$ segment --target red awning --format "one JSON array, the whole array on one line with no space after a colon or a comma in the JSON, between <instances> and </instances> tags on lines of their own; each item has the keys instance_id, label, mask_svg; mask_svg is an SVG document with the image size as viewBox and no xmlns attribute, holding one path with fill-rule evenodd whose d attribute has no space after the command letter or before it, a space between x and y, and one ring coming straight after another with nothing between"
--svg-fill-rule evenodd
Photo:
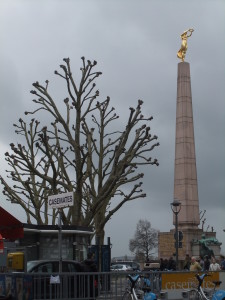
<instances>
[{"instance_id":1,"label":"red awning","mask_svg":"<svg viewBox=\"0 0 225 300\"><path fill-rule=\"evenodd\" d=\"M19 238L23 238L24 237L23 224L13 216L1 207L0 208L0 234L1 234L3 238L8 239L14 240Z\"/></svg>"}]
</instances>

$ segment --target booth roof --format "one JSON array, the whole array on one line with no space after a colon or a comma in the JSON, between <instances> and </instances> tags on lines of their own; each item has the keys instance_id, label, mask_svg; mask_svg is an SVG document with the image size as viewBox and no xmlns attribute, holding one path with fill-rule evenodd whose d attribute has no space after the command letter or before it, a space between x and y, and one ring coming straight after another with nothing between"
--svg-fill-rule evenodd
<instances>
[{"instance_id":1,"label":"booth roof","mask_svg":"<svg viewBox=\"0 0 225 300\"><path fill-rule=\"evenodd\" d=\"M8 212L0 206L0 234L1 234L3 238L13 240L19 239L24 237L24 231L49 232L54 232L58 231L59 227L58 225L43 225L29 224L23 223L21 222ZM62 231L68 233L76 233L87 234L91 235L94 232L92 227L88 227L71 225L62 225Z\"/></svg>"},{"instance_id":2,"label":"booth roof","mask_svg":"<svg viewBox=\"0 0 225 300\"><path fill-rule=\"evenodd\" d=\"M1 234L3 238L13 240L20 238L21 238L24 236L23 225L22 223L8 212L1 207L0 208L0 234Z\"/></svg>"}]
</instances>

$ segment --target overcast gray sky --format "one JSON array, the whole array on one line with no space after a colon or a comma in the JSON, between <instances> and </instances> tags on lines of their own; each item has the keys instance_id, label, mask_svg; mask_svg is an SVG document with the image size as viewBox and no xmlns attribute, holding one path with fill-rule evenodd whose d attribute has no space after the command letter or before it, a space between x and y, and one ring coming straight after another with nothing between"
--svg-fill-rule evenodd
<instances>
[{"instance_id":1,"label":"overcast gray sky","mask_svg":"<svg viewBox=\"0 0 225 300\"><path fill-rule=\"evenodd\" d=\"M225 235L223 231L225 224L225 61L225 0L190 0L186 1L178 0L135 0L73 0L56 1L46 0L40 1L0 0L0 37L1 41L0 54L0 95L1 99L0 120L0 158L1 174L5 168L4 154L9 148L8 144L17 140L12 124L16 122L27 108L32 106L30 91L34 81L50 80L50 84L54 87L55 76L54 72L62 62L63 57L70 57L74 74L80 70L82 56L98 62L98 70L104 73L97 83L103 99L109 95L113 105L122 118L128 115L130 106L136 106L137 100L141 98L144 102L144 115L153 115L154 119L151 123L153 133L159 136L160 146L154 151L153 156L158 158L160 167L145 167L144 190L148 195L145 199L127 204L113 217L106 227L106 237L111 236L112 248L112 256L129 255L128 241L133 237L138 220L143 219L150 221L153 227L162 231L167 231L173 228L170 204L173 200L173 188L174 168L177 67L178 61L176 54L181 44L180 35L184 30L191 28L195 30L188 42L186 61L190 63L196 151L200 210L206 210L206 226L213 226L217 232L218 238L223 244L222 249L225 254ZM23 214L17 206L7 203L2 195L0 205L24 222Z\"/></svg>"}]
</instances>

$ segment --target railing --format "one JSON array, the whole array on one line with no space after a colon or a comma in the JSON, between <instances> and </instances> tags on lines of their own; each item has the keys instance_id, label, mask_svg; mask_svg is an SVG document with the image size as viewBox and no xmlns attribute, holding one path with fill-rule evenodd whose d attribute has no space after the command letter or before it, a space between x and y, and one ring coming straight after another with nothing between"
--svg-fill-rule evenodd
<instances>
[{"instance_id":1,"label":"railing","mask_svg":"<svg viewBox=\"0 0 225 300\"><path fill-rule=\"evenodd\" d=\"M0 275L0 284L2 287L2 296L0 293L0 299L24 299L28 300L41 299L71 299L82 300L84 299L121 300L128 284L127 273L123 272L104 272L99 273L77 273L75 274L71 273L53 274L50 276L47 272L46 274L40 273L10 273ZM148 276L151 282L151 290L159 294L160 288L160 272L142 273L142 274Z\"/></svg>"},{"instance_id":2,"label":"railing","mask_svg":"<svg viewBox=\"0 0 225 300\"><path fill-rule=\"evenodd\" d=\"M104 272L99 273L70 273L52 274L52 278L49 273L10 273L0 274L0 299L26 300L45 299L67 299L82 300L86 299L90 300L94 299L99 300L121 300L128 284L127 273L125 272ZM150 271L146 272L141 272L137 273L150 278L151 290L161 299L180 299L188 299L189 295L188 291L191 287L195 276L195 272L167 272ZM225 289L225 271L221 271L219 272L211 272L212 275L209 280L219 280L223 282L219 289ZM208 282L204 288L210 287Z\"/></svg>"}]
</instances>

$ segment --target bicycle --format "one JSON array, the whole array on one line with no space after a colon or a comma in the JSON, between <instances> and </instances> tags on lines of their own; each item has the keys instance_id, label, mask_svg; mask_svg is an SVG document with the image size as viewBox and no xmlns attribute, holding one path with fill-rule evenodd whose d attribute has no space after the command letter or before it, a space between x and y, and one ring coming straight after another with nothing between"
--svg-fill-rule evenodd
<instances>
[{"instance_id":1,"label":"bicycle","mask_svg":"<svg viewBox=\"0 0 225 300\"><path fill-rule=\"evenodd\" d=\"M134 276L128 275L127 278L129 279L130 285L131 286L127 287L122 299L125 300L140 300L138 299L147 300L156 300L157 298L156 294L151 292L150 284L150 280L147 278L138 274L139 275L132 275ZM140 280L143 279L142 281L144 281L141 284ZM143 285L143 286L140 285L144 284Z\"/></svg>"},{"instance_id":2,"label":"bicycle","mask_svg":"<svg viewBox=\"0 0 225 300\"><path fill-rule=\"evenodd\" d=\"M201 275L197 274L194 276L197 278L198 284L197 288L189 291L189 299L192 300L225 300L225 291L223 290L216 290L217 285L218 287L223 282L219 281L212 281L212 282L214 285L214 287L211 292L210 295L206 295L208 294L203 290L202 285L205 277L210 276L212 275L208 274L205 273Z\"/></svg>"}]
</instances>

